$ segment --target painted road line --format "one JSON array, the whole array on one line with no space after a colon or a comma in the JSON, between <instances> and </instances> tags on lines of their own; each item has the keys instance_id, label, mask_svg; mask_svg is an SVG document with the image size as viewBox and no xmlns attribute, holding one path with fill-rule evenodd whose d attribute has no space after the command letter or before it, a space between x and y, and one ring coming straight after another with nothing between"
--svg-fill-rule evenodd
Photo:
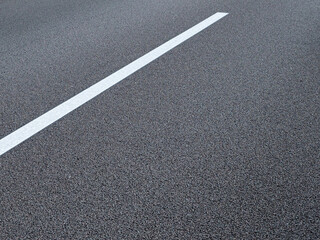
<instances>
[{"instance_id":1,"label":"painted road line","mask_svg":"<svg viewBox=\"0 0 320 240\"><path fill-rule=\"evenodd\" d=\"M227 15L229 13L224 13L218 12L210 17L158 47L107 77L54 108L8 135L0 140L0 156L37 133L71 112L108 89L119 82L153 61L203 30Z\"/></svg>"}]
</instances>

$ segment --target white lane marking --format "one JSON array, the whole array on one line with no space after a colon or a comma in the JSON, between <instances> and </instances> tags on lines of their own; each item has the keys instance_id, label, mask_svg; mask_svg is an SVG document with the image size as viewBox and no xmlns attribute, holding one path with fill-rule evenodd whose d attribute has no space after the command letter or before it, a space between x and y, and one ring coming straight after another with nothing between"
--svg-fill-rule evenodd
<instances>
[{"instance_id":1,"label":"white lane marking","mask_svg":"<svg viewBox=\"0 0 320 240\"><path fill-rule=\"evenodd\" d=\"M163 44L141 57L102 80L83 91L44 114L8 135L0 140L0 156L37 133L50 125L95 97L114 85L132 74L169 51L216 22L228 14L226 13L218 12L210 17Z\"/></svg>"}]
</instances>

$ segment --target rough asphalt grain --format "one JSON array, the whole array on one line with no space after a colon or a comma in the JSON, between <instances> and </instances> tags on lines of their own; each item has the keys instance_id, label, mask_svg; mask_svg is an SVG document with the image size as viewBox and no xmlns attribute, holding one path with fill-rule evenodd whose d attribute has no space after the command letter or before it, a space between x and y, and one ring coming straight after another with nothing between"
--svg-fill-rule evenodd
<instances>
[{"instance_id":1,"label":"rough asphalt grain","mask_svg":"<svg viewBox=\"0 0 320 240\"><path fill-rule=\"evenodd\" d=\"M3 137L168 40L217 12L229 12L229 15L113 87L104 93L0 157L0 239L320 239L320 233L320 1L278 0L213 1L169 0L95 1L1 0L0 6L0 138Z\"/></svg>"}]
</instances>

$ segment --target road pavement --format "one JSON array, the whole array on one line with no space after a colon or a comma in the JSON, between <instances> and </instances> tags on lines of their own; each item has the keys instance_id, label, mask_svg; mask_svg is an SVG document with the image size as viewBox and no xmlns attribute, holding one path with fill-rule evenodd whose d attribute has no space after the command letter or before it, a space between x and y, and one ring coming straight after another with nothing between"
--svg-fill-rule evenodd
<instances>
[{"instance_id":1,"label":"road pavement","mask_svg":"<svg viewBox=\"0 0 320 240\"><path fill-rule=\"evenodd\" d=\"M94 1L2 0L0 6L0 140L6 136L79 93L217 12L228 12L227 16L207 28L17 146L0 156L0 239L320 239L320 33L320 3L316 0L269 0L214 0L170 0Z\"/></svg>"}]
</instances>

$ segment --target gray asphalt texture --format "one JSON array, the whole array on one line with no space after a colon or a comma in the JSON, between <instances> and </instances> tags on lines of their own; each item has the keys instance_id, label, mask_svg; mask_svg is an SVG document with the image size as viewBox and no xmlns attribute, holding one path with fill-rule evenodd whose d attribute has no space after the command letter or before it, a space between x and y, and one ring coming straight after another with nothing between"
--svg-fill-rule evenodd
<instances>
[{"instance_id":1,"label":"gray asphalt texture","mask_svg":"<svg viewBox=\"0 0 320 240\"><path fill-rule=\"evenodd\" d=\"M320 2L316 0L246 0L242 1L232 0L135 0L129 1L103 0L55 0L1 0L0 6L0 138L3 137L175 36L217 12L229 12L229 15L129 77L78 109L0 157L0 239L320 239Z\"/></svg>"}]
</instances>

